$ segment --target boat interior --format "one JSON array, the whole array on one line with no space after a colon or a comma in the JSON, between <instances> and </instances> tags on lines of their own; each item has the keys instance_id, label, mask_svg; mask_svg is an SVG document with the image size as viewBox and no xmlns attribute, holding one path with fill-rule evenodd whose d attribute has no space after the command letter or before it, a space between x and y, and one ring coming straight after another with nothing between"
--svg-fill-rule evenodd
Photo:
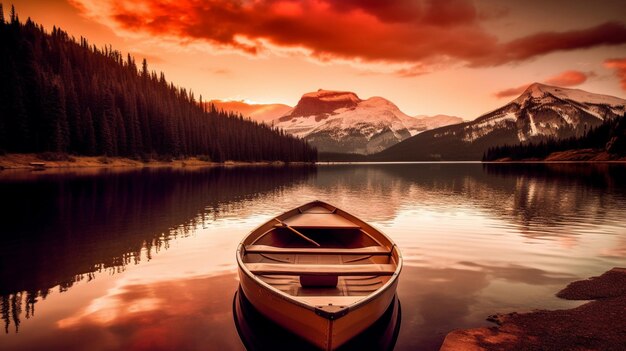
<instances>
[{"instance_id":1,"label":"boat interior","mask_svg":"<svg viewBox=\"0 0 626 351\"><path fill-rule=\"evenodd\" d=\"M357 219L351 219L342 212L325 204L302 207L277 218L258 229L258 233L253 233L244 244L242 259L248 270L269 285L309 305L332 304L336 306L345 306L360 300L383 286L396 271L398 256L397 249L385 236Z\"/></svg>"}]
</instances>

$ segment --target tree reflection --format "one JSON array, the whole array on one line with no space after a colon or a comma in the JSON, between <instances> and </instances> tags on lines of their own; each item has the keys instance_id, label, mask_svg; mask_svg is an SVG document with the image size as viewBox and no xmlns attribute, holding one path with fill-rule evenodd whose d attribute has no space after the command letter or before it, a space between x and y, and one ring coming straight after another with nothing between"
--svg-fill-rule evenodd
<instances>
[{"instance_id":1,"label":"tree reflection","mask_svg":"<svg viewBox=\"0 0 626 351\"><path fill-rule=\"evenodd\" d=\"M278 193L285 188L304 181L316 172L314 167L297 167L248 167L185 169L149 169L118 171L51 173L43 172L35 174L28 172L0 174L0 186L3 202L10 205L3 208L3 225L0 237L0 292L2 298L2 315L7 333L11 323L18 332L24 303L26 319L34 315L34 306L38 298L45 298L51 289L57 287L61 293L80 281L94 279L96 272L121 272L130 264L138 264L143 256L149 261L155 253L169 247L170 240L189 235L196 226L203 225L221 217L227 209L241 207L247 201Z\"/></svg>"}]
</instances>

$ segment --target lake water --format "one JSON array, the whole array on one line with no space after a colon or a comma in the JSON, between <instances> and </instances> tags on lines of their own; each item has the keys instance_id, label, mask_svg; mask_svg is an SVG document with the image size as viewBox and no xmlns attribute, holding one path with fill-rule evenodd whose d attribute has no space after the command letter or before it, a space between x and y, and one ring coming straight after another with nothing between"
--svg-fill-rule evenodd
<instances>
[{"instance_id":1,"label":"lake water","mask_svg":"<svg viewBox=\"0 0 626 351\"><path fill-rule=\"evenodd\" d=\"M233 314L233 300L237 287L235 246L250 230L281 212L314 199L327 201L369 222L390 236L401 248L405 261L397 293L401 304L401 321L395 347L399 350L436 350L451 329L486 326L486 316L498 312L569 308L582 302L560 300L553 295L571 281L598 275L615 266L626 266L626 166L614 164L533 164L425 163L417 164L321 165L314 167L245 167L186 169L97 170L24 172L0 171L0 198L2 202L0 237L0 295L4 330L0 335L0 350L156 350L243 350Z\"/></svg>"}]
</instances>

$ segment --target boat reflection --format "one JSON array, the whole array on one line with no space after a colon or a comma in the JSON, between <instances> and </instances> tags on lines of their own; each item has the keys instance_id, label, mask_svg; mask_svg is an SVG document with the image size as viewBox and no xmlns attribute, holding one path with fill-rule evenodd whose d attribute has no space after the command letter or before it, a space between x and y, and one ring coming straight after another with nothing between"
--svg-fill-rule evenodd
<instances>
[{"instance_id":1,"label":"boat reflection","mask_svg":"<svg viewBox=\"0 0 626 351\"><path fill-rule=\"evenodd\" d=\"M241 339L248 351L265 350L296 350L305 351L318 349L298 336L281 327L258 312L246 298L239 287L233 298L233 318ZM373 324L367 329L345 344L337 350L393 350L399 333L401 322L401 307L400 302L396 295L385 313Z\"/></svg>"}]
</instances>

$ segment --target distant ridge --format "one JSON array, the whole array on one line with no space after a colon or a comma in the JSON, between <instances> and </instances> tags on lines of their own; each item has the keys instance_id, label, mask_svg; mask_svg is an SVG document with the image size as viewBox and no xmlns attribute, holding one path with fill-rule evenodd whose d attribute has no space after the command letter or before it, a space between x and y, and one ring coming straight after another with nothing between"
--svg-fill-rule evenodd
<instances>
[{"instance_id":1,"label":"distant ridge","mask_svg":"<svg viewBox=\"0 0 626 351\"><path fill-rule=\"evenodd\" d=\"M481 116L470 122L435 129L414 136L371 157L372 160L391 161L428 160L480 160L488 148L507 144L512 145L528 142L545 140L549 138L560 139L575 136L582 136L590 128L599 126L603 121L621 116L626 112L626 100L610 96L591 93L577 89L569 89L535 83L527 88L520 96L502 107Z\"/></svg>"}]
</instances>

